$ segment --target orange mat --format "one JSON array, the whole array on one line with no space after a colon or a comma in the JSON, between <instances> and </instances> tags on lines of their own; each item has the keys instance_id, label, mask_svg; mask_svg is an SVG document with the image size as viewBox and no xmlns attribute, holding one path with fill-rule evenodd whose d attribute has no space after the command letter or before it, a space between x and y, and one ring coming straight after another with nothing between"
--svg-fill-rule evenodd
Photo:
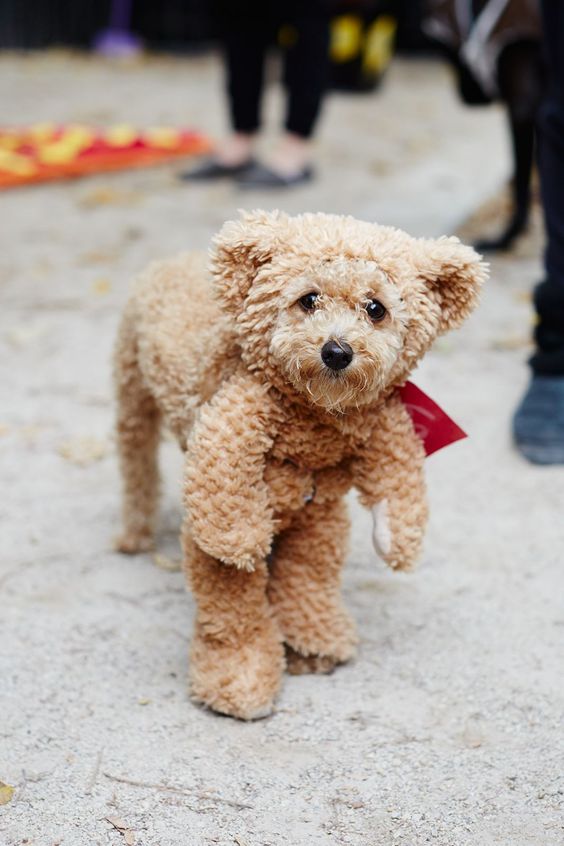
<instances>
[{"instance_id":1,"label":"orange mat","mask_svg":"<svg viewBox=\"0 0 564 846\"><path fill-rule=\"evenodd\" d=\"M94 173L153 165L176 158L208 152L212 145L207 137L195 131L165 127L157 127L141 131L127 125L115 126L102 130L83 125L58 126L47 124L39 124L25 128L0 128L0 190L32 183L78 177Z\"/></svg>"}]
</instances>

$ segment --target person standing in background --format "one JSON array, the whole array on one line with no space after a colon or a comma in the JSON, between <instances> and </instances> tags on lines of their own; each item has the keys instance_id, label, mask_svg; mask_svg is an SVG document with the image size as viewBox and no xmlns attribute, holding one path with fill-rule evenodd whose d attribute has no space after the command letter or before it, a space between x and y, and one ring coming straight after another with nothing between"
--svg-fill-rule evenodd
<instances>
[{"instance_id":1,"label":"person standing in background","mask_svg":"<svg viewBox=\"0 0 564 846\"><path fill-rule=\"evenodd\" d=\"M532 374L529 386L514 416L513 423L514 440L520 453L531 462L539 464L564 464L564 3L560 0L542 0L543 34L546 68L546 93L539 112L538 123L538 160L547 238L545 257L545 279L535 289L534 300L538 320L535 331L536 350L530 361Z\"/></svg>"},{"instance_id":2,"label":"person standing in background","mask_svg":"<svg viewBox=\"0 0 564 846\"><path fill-rule=\"evenodd\" d=\"M181 175L186 180L212 180L225 177L235 177L242 188L276 188L301 184L312 179L311 141L327 86L329 70L329 22L330 0L214 0L215 14L222 42L226 73L231 133L217 145L214 156L195 169ZM261 119L261 102L264 85L266 53L283 25L285 30L284 83L287 95L287 104L284 134L267 162L259 164L253 156Z\"/></svg>"}]
</instances>

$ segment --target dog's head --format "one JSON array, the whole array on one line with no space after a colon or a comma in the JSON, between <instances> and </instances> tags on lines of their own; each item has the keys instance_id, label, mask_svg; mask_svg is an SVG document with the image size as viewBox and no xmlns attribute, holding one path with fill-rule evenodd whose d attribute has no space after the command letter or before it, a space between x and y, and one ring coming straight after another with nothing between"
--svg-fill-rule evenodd
<instances>
[{"instance_id":1,"label":"dog's head","mask_svg":"<svg viewBox=\"0 0 564 846\"><path fill-rule=\"evenodd\" d=\"M336 411L373 402L389 387L403 381L438 335L461 324L475 306L478 292L488 273L476 252L452 237L435 240L414 239L400 230L327 214L308 214L293 218L279 212L252 212L224 225L216 239L212 262L218 300L235 318L243 359L250 369L260 371L280 390L290 387L318 406Z\"/></svg>"}]
</instances>

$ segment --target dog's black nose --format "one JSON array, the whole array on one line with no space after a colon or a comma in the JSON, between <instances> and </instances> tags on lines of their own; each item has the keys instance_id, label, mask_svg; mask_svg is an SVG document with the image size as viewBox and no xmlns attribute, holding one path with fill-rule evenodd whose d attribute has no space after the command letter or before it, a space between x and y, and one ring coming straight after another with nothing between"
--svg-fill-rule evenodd
<instances>
[{"instance_id":1,"label":"dog's black nose","mask_svg":"<svg viewBox=\"0 0 564 846\"><path fill-rule=\"evenodd\" d=\"M351 362L353 358L353 350L346 342L331 340L325 343L321 350L321 357L325 365L332 370L337 371L345 369Z\"/></svg>"}]
</instances>

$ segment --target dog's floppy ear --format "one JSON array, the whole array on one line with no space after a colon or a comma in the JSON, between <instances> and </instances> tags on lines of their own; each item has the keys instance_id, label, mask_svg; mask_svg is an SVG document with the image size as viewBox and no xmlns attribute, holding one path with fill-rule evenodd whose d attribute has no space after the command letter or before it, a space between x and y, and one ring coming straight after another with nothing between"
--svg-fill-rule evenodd
<instances>
[{"instance_id":1,"label":"dog's floppy ear","mask_svg":"<svg viewBox=\"0 0 564 846\"><path fill-rule=\"evenodd\" d=\"M430 240L417 240L416 263L419 275L428 286L433 299L439 305L440 313L438 330L440 334L460 326L476 305L481 287L488 277L488 266L474 249L461 243L458 238L453 236Z\"/></svg>"},{"instance_id":2,"label":"dog's floppy ear","mask_svg":"<svg viewBox=\"0 0 564 846\"><path fill-rule=\"evenodd\" d=\"M273 253L281 246L283 234L288 229L289 217L281 212L254 211L241 213L241 219L225 223L213 242L211 258L211 265L215 282L216 294L223 304L234 314L238 314L255 277L259 269L271 260Z\"/></svg>"}]
</instances>

